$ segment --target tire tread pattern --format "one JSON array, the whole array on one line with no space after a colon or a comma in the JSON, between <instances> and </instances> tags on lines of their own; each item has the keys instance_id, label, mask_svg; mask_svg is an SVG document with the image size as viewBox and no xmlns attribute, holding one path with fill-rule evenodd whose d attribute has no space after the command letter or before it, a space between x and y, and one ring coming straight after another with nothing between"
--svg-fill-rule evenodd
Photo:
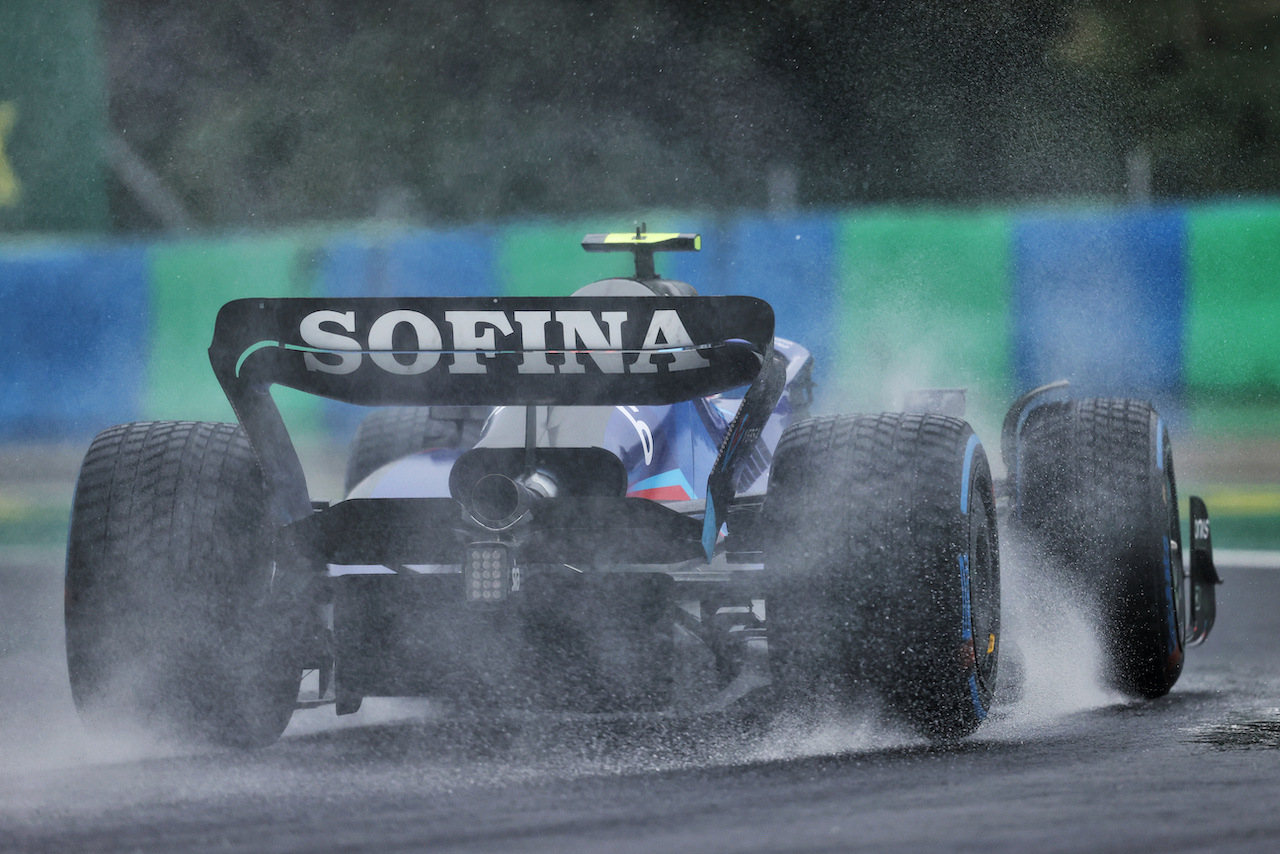
<instances>
[{"instance_id":1,"label":"tire tread pattern","mask_svg":"<svg viewBox=\"0 0 1280 854\"><path fill-rule=\"evenodd\" d=\"M1018 515L1022 526L1067 576L1067 580L1096 608L1101 624L1107 679L1120 691L1150 698L1168 693L1181 672L1183 651L1174 613L1174 643L1169 644L1169 608L1176 595L1169 587L1162 538L1169 531L1170 512L1176 521L1176 489L1167 434L1158 443L1159 416L1149 402L1130 399L1092 398L1044 404L1028 415L1020 442ZM1155 460L1158 444L1164 447L1163 472Z\"/></svg>"},{"instance_id":2,"label":"tire tread pattern","mask_svg":"<svg viewBox=\"0 0 1280 854\"><path fill-rule=\"evenodd\" d=\"M482 420L472 418L446 419L432 418L432 407L422 406L378 408L363 419L354 437L345 476L345 491L349 493L359 482L382 466L397 459L434 448L469 449L478 441L483 425Z\"/></svg>"},{"instance_id":3,"label":"tire tread pattern","mask_svg":"<svg viewBox=\"0 0 1280 854\"><path fill-rule=\"evenodd\" d=\"M765 522L774 540L769 568L772 600L767 599L770 652L775 678L784 694L835 697L867 686L879 689L917 728L934 737L947 738L965 734L978 724L953 662L960 642L958 612L960 581L953 555L964 546L958 519L963 453L972 431L963 420L935 415L887 413L819 417L790 426L778 444L765 507Z\"/></svg>"},{"instance_id":4,"label":"tire tread pattern","mask_svg":"<svg viewBox=\"0 0 1280 854\"><path fill-rule=\"evenodd\" d=\"M291 667L271 650L290 623L266 612L270 560L261 470L242 430L236 425L196 422L143 422L112 427L96 436L83 463L77 485L68 546L66 613L68 664L75 703L88 716L123 715L144 726L159 725L179 737L250 746L275 740L291 714L298 686Z\"/></svg>"}]
</instances>

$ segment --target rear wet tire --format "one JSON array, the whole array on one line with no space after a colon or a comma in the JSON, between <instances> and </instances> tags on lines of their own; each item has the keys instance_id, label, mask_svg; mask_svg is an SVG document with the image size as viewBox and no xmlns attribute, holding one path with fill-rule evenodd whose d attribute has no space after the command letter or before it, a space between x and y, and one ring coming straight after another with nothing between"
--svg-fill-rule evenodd
<instances>
[{"instance_id":1,"label":"rear wet tire","mask_svg":"<svg viewBox=\"0 0 1280 854\"><path fill-rule=\"evenodd\" d=\"M1129 695L1151 698L1168 693L1181 673L1184 652L1181 621L1181 536L1173 458L1168 432L1157 411L1146 401L1102 398L1046 403L1029 413L1021 433L1018 474L1019 518L1033 545L1039 546L1057 570L1066 573L1068 584L1084 597L1099 619L1108 683Z\"/></svg>"},{"instance_id":2,"label":"rear wet tire","mask_svg":"<svg viewBox=\"0 0 1280 854\"><path fill-rule=\"evenodd\" d=\"M363 419L354 437L345 476L345 490L348 494L365 477L388 463L419 452L439 448L467 450L476 445L489 411L481 407L422 407L391 407L375 410Z\"/></svg>"},{"instance_id":3,"label":"rear wet tire","mask_svg":"<svg viewBox=\"0 0 1280 854\"><path fill-rule=\"evenodd\" d=\"M816 418L789 427L777 446L764 513L772 541L765 555L769 584L766 609L770 665L777 693L786 705L846 705L866 691L878 693L896 713L925 736L942 741L970 734L987 715L995 685L1000 618L999 557L991 477L984 451L965 421L936 415L886 414Z\"/></svg>"},{"instance_id":4,"label":"rear wet tire","mask_svg":"<svg viewBox=\"0 0 1280 854\"><path fill-rule=\"evenodd\" d=\"M182 741L236 747L260 747L277 740L287 724L297 701L301 668L290 659L297 621L268 598L272 564L262 474L242 430L235 425L191 422L158 422L121 425L98 434L87 453L78 480L70 529L65 590L66 649L73 701L87 724L94 730L135 729Z\"/></svg>"}]
</instances>

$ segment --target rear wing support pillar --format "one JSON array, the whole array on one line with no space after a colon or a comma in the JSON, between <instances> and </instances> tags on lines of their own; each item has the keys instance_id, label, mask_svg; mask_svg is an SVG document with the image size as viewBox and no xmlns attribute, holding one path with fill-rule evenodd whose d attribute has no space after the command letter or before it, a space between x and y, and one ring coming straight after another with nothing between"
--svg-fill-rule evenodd
<instances>
[{"instance_id":1,"label":"rear wing support pillar","mask_svg":"<svg viewBox=\"0 0 1280 854\"><path fill-rule=\"evenodd\" d=\"M234 381L222 384L224 391L249 440L263 473L268 511L274 524L281 527L309 516L313 511L303 468L280 411L271 395L269 384Z\"/></svg>"},{"instance_id":2,"label":"rear wing support pillar","mask_svg":"<svg viewBox=\"0 0 1280 854\"><path fill-rule=\"evenodd\" d=\"M786 359L776 354L771 342L765 351L760 372L744 395L743 399L721 442L715 463L708 477L702 542L708 562L712 559L721 525L728 517L728 508L734 496L738 470L750 454L785 389L787 364Z\"/></svg>"}]
</instances>

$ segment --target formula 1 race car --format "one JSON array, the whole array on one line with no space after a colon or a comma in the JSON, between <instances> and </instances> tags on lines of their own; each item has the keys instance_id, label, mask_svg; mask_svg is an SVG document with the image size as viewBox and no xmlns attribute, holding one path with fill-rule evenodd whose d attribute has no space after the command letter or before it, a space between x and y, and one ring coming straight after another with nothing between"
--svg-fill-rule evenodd
<instances>
[{"instance_id":1,"label":"formula 1 race car","mask_svg":"<svg viewBox=\"0 0 1280 854\"><path fill-rule=\"evenodd\" d=\"M1184 575L1173 456L1165 423L1149 403L1122 399L1066 399L1062 382L1036 390L1014 403L1002 430L1005 481L995 480L985 450L962 415L963 392L939 389L911 395L905 412L811 417L813 360L801 345L775 337L772 308L747 296L698 296L689 285L656 276L654 252L700 249L698 235L647 233L587 235L585 250L633 252L636 275L590 283L571 297L251 299L228 302L218 316L209 358L240 423L161 422L125 424L100 433L89 448L77 485L66 563L66 641L73 698L90 725L128 723L207 743L261 747L279 738L295 708L332 703L339 715L356 711L367 696L428 696L473 711L648 713L723 708L750 695L777 709L827 708L875 694L888 711L931 739L957 739L977 729L991 707L1001 643L998 526L1039 555L1038 567L1083 589L1100 628L1110 684L1133 696L1167 693L1181 672L1184 647L1203 641L1213 623L1215 574L1204 502L1191 498L1191 569ZM375 408L357 432L343 501L315 503L269 387L274 384ZM299 693L308 670L317 688Z\"/></svg>"}]
</instances>

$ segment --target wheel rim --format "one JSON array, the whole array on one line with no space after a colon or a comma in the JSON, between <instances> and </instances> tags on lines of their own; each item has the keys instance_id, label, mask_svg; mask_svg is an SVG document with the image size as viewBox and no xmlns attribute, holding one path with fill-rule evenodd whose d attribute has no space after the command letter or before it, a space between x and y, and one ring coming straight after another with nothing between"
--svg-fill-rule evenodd
<instances>
[{"instance_id":1,"label":"wheel rim","mask_svg":"<svg viewBox=\"0 0 1280 854\"><path fill-rule=\"evenodd\" d=\"M975 663L974 667L976 698L984 710L988 707L995 684L999 634L999 580L998 551L993 541L995 526L990 498L991 482L979 478L974 484L973 494L978 498L976 512L969 514L969 602Z\"/></svg>"}]
</instances>

